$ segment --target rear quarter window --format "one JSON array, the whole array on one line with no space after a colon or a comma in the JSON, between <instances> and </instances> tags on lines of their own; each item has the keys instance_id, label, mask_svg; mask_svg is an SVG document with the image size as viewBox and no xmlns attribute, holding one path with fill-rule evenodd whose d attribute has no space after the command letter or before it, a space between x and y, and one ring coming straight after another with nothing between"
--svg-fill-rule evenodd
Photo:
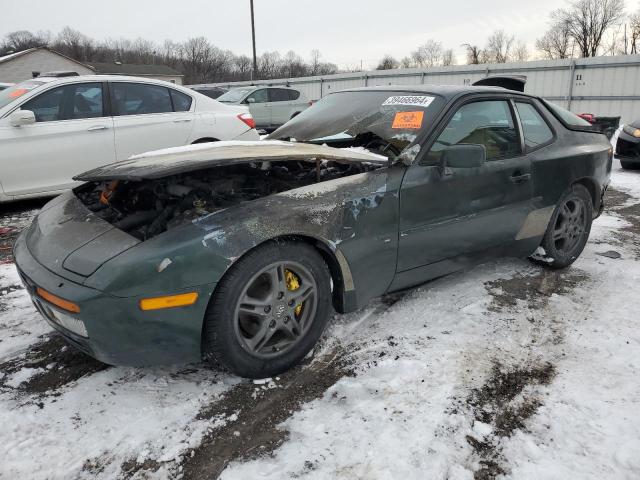
<instances>
[{"instance_id":1,"label":"rear quarter window","mask_svg":"<svg viewBox=\"0 0 640 480\"><path fill-rule=\"evenodd\" d=\"M570 129L600 133L598 129L585 120L579 117L575 114L549 101L543 100L543 102L552 114L566 127Z\"/></svg>"}]
</instances>

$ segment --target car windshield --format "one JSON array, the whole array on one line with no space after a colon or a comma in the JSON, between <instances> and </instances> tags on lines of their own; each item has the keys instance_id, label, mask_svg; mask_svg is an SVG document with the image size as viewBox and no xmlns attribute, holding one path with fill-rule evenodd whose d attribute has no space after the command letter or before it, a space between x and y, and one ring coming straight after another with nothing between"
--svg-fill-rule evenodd
<instances>
[{"instance_id":1,"label":"car windshield","mask_svg":"<svg viewBox=\"0 0 640 480\"><path fill-rule=\"evenodd\" d=\"M44 84L46 82L40 82L30 80L32 81L26 81L9 87L1 91L0 92L0 109L8 105L18 98L22 96L37 87Z\"/></svg>"},{"instance_id":2,"label":"car windshield","mask_svg":"<svg viewBox=\"0 0 640 480\"><path fill-rule=\"evenodd\" d=\"M241 101L247 94L254 90L253 88L237 88L229 91L217 98L218 101L226 103L237 103Z\"/></svg>"},{"instance_id":3,"label":"car windshield","mask_svg":"<svg viewBox=\"0 0 640 480\"><path fill-rule=\"evenodd\" d=\"M415 141L420 134L432 126L437 115L446 101L436 94L401 91L386 91L364 90L340 92L328 95L304 111L268 137L270 139L294 139L301 142L327 143L340 142L350 139L365 141L356 143L373 151L398 155Z\"/></svg>"}]
</instances>

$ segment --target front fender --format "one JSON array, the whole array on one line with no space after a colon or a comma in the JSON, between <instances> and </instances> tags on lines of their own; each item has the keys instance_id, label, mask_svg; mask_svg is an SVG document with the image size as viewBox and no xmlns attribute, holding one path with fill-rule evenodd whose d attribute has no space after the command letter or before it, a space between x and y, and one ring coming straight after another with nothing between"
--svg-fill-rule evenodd
<instances>
[{"instance_id":1,"label":"front fender","mask_svg":"<svg viewBox=\"0 0 640 480\"><path fill-rule=\"evenodd\" d=\"M405 167L396 166L315 184L237 205L195 220L191 224L171 230L138 245L107 262L85 282L88 286L123 297L180 291L190 287L218 282L230 266L250 250L265 242L284 237L303 237L313 239L326 246L338 263L343 273L350 272L344 280L344 289L350 294L349 309L356 308L386 292L394 277L396 268L398 239L398 193Z\"/></svg>"}]
</instances>

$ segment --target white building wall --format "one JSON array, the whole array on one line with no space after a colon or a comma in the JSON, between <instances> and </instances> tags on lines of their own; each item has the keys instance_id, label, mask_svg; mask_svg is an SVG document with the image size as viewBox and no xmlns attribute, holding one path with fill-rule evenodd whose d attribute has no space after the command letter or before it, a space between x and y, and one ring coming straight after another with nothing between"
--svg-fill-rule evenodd
<instances>
[{"instance_id":1,"label":"white building wall","mask_svg":"<svg viewBox=\"0 0 640 480\"><path fill-rule=\"evenodd\" d=\"M578 113L591 113L601 116L621 116L624 123L640 118L640 55L620 56L525 62L505 64L450 66L427 69L410 69L348 73L315 77L215 84L225 87L231 87L255 84L274 85L288 85L298 89L310 99L315 100L330 93L344 89L378 85L409 85L424 84L447 85L468 85L489 75L506 74L527 76L526 92L553 101Z\"/></svg>"},{"instance_id":2,"label":"white building wall","mask_svg":"<svg viewBox=\"0 0 640 480\"><path fill-rule=\"evenodd\" d=\"M91 69L47 50L37 50L20 56L0 64L0 82L15 83L33 78L33 71L42 73L50 71L74 71L82 75L95 73Z\"/></svg>"}]
</instances>

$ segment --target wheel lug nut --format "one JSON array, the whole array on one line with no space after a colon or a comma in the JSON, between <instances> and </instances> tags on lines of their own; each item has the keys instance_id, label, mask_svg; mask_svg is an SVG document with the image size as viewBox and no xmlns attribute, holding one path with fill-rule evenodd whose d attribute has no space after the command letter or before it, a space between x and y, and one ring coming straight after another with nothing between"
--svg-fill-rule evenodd
<instances>
[{"instance_id":1,"label":"wheel lug nut","mask_svg":"<svg viewBox=\"0 0 640 480\"><path fill-rule=\"evenodd\" d=\"M295 305L295 301L294 300L290 300L292 301L289 301L288 305L292 307Z\"/></svg>"},{"instance_id":2,"label":"wheel lug nut","mask_svg":"<svg viewBox=\"0 0 640 480\"><path fill-rule=\"evenodd\" d=\"M284 297L284 293L283 292L279 292L278 295L278 299L282 299Z\"/></svg>"},{"instance_id":3,"label":"wheel lug nut","mask_svg":"<svg viewBox=\"0 0 640 480\"><path fill-rule=\"evenodd\" d=\"M269 325L269 327L273 329L274 327L275 329L276 324L275 320L272 320Z\"/></svg>"},{"instance_id":4,"label":"wheel lug nut","mask_svg":"<svg viewBox=\"0 0 640 480\"><path fill-rule=\"evenodd\" d=\"M291 317L289 316L287 316L284 321L284 323L288 323L290 321Z\"/></svg>"},{"instance_id":5,"label":"wheel lug nut","mask_svg":"<svg viewBox=\"0 0 640 480\"><path fill-rule=\"evenodd\" d=\"M266 306L265 308L264 306L264 311L265 313L269 313L271 310L271 306Z\"/></svg>"}]
</instances>

